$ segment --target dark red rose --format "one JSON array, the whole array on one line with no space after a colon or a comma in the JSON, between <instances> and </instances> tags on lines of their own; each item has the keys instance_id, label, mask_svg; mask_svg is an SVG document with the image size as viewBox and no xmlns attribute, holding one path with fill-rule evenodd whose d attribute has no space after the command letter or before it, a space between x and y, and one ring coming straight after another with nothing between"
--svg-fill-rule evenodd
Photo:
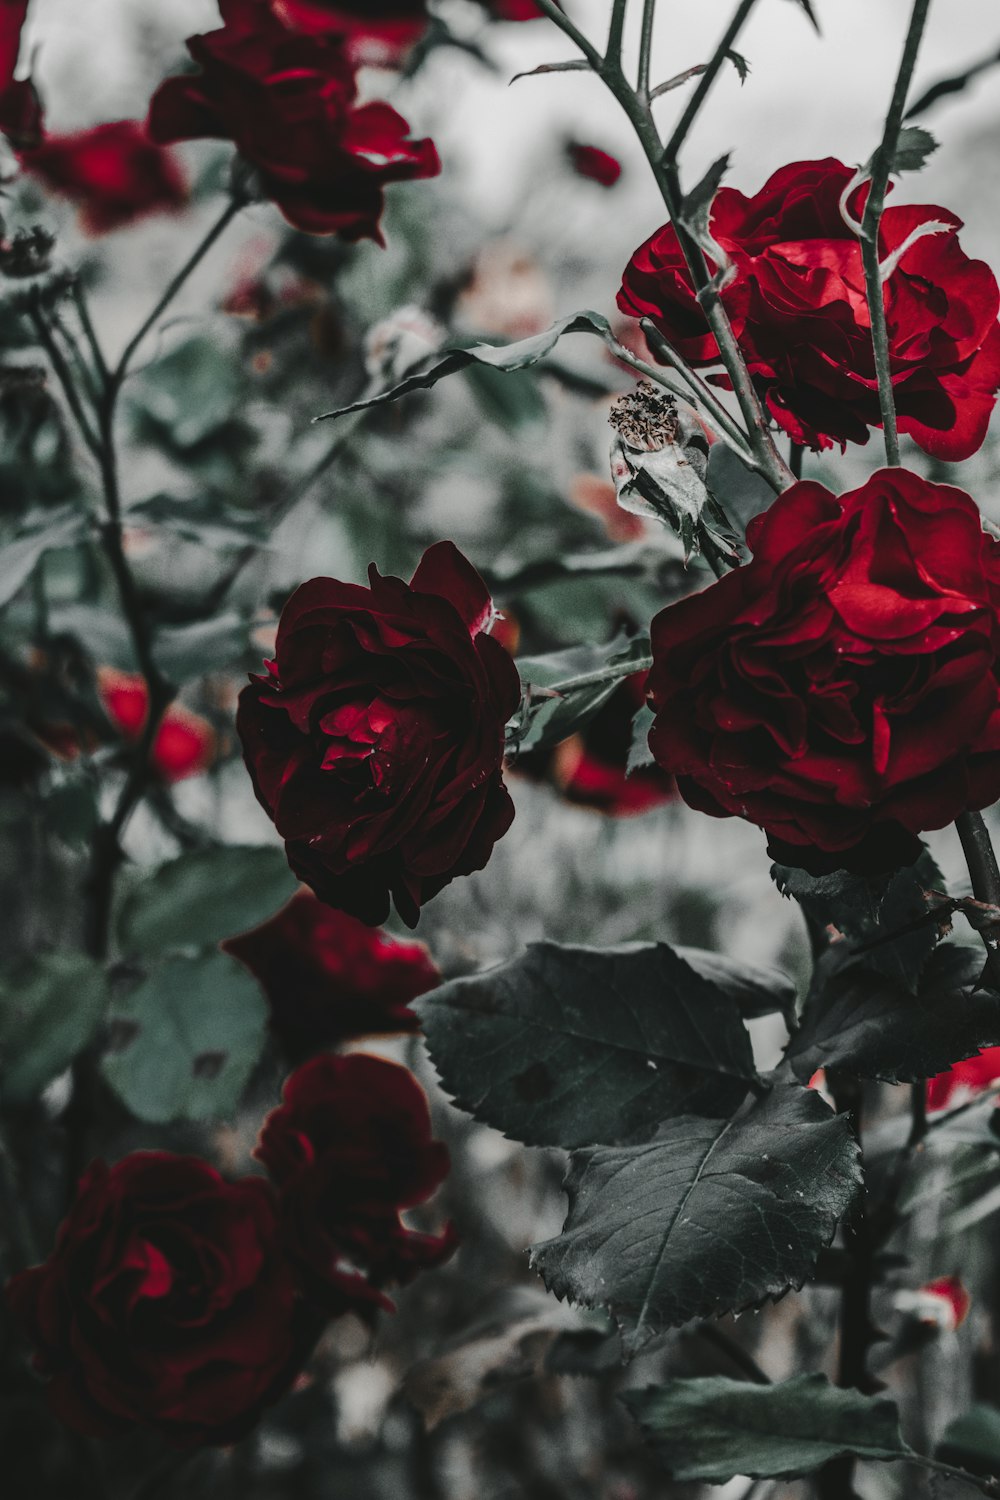
<instances>
[{"instance_id":1,"label":"dark red rose","mask_svg":"<svg viewBox=\"0 0 1000 1500\"><path fill-rule=\"evenodd\" d=\"M429 19L425 0L270 0L272 10L285 25L310 35L336 35L345 39L352 60L360 64L392 64L398 61L427 28Z\"/></svg>"},{"instance_id":2,"label":"dark red rose","mask_svg":"<svg viewBox=\"0 0 1000 1500\"><path fill-rule=\"evenodd\" d=\"M926 1086L928 1111L939 1111L958 1104L987 1091L1000 1077L1000 1045L983 1049L973 1057L957 1062L949 1069L928 1080Z\"/></svg>"},{"instance_id":3,"label":"dark red rose","mask_svg":"<svg viewBox=\"0 0 1000 1500\"><path fill-rule=\"evenodd\" d=\"M829 158L790 164L774 174L754 198L721 187L712 207L711 233L736 270L721 296L751 371L772 415L793 440L815 449L868 440L868 428L880 426L880 412L859 243L841 217L840 200L853 175L849 167ZM880 255L885 262L922 226L938 220L947 229L916 238L884 285L892 380L899 425L926 451L948 461L966 458L981 447L1000 383L1000 293L990 267L963 254L956 234L962 222L945 209L925 205L886 208L881 224ZM649 317L690 364L704 366L719 364L717 346L700 308L673 229L666 225L637 250L624 274L617 305L627 314ZM851 212L858 219L867 193L863 187L852 196Z\"/></svg>"},{"instance_id":4,"label":"dark red rose","mask_svg":"<svg viewBox=\"0 0 1000 1500\"><path fill-rule=\"evenodd\" d=\"M202 72L165 80L152 100L149 129L155 141L168 142L204 137L229 139L260 176L262 187L292 225L315 234L336 233L348 240L370 237L382 244L379 226L387 183L436 175L441 166L431 140L409 140L407 122L387 104L375 102L357 107L354 69L340 38L299 34L284 27L261 0L220 0L224 28L188 40L189 51Z\"/></svg>"},{"instance_id":5,"label":"dark red rose","mask_svg":"<svg viewBox=\"0 0 1000 1500\"><path fill-rule=\"evenodd\" d=\"M567 154L574 171L579 175L607 188L614 186L621 176L621 164L615 157L597 147L571 141L567 147Z\"/></svg>"},{"instance_id":6,"label":"dark red rose","mask_svg":"<svg viewBox=\"0 0 1000 1500\"><path fill-rule=\"evenodd\" d=\"M12 1278L5 1294L16 1322L37 1350L36 1364L49 1379L48 1398L53 1413L70 1427L92 1436L112 1436L137 1425L156 1429L178 1447L230 1442L252 1426L264 1404L281 1394L296 1372L296 1344L293 1329L296 1295L295 1275L282 1251L274 1194L261 1177L228 1183L201 1159L160 1153L133 1153L110 1168L96 1161L80 1181L78 1195L47 1262Z\"/></svg>"},{"instance_id":7,"label":"dark red rose","mask_svg":"<svg viewBox=\"0 0 1000 1500\"><path fill-rule=\"evenodd\" d=\"M520 701L519 677L510 656L484 631L493 613L489 595L478 574L450 542L428 548L409 585L370 569L370 588L318 577L300 587L284 607L277 633L276 660L241 693L237 725L255 792L283 838L291 868L324 901L375 925L386 918L391 897L405 923L414 926L421 906L454 878L483 867L514 815L501 775L505 725Z\"/></svg>"},{"instance_id":8,"label":"dark red rose","mask_svg":"<svg viewBox=\"0 0 1000 1500\"><path fill-rule=\"evenodd\" d=\"M103 124L68 136L47 135L37 147L20 153L23 167L53 190L64 195L79 206L82 226L89 234L102 234L150 214L183 206L188 198L187 186L174 154L150 140L143 125L134 121L123 120Z\"/></svg>"},{"instance_id":9,"label":"dark red rose","mask_svg":"<svg viewBox=\"0 0 1000 1500\"><path fill-rule=\"evenodd\" d=\"M450 1225L437 1237L405 1228L399 1213L427 1201L444 1179L450 1163L446 1146L432 1139L426 1095L406 1068L359 1052L346 1056L322 1055L303 1065L285 1082L282 1105L267 1117L255 1155L265 1165L279 1191L288 1251L299 1266L311 1295L334 1312L392 1307L383 1288L411 1281L421 1270L437 1266L451 1255L457 1239Z\"/></svg>"},{"instance_id":10,"label":"dark red rose","mask_svg":"<svg viewBox=\"0 0 1000 1500\"><path fill-rule=\"evenodd\" d=\"M964 811L984 807L1000 798L1000 544L984 534L978 509L966 494L897 468L878 471L859 489L837 498L816 482L796 483L749 525L752 560L700 592L664 609L653 621L649 699L657 715L648 742L659 765L676 773L681 795L693 806L717 816L739 815L767 830L778 858L819 869L814 850L827 852L826 866L881 870L916 858L919 832L943 827Z\"/></svg>"},{"instance_id":11,"label":"dark red rose","mask_svg":"<svg viewBox=\"0 0 1000 1500\"><path fill-rule=\"evenodd\" d=\"M41 102L30 80L14 80L21 44L21 33L27 16L28 0L0 0L0 134L6 135L17 148L34 146L41 139L43 127Z\"/></svg>"},{"instance_id":12,"label":"dark red rose","mask_svg":"<svg viewBox=\"0 0 1000 1500\"><path fill-rule=\"evenodd\" d=\"M478 2L491 12L495 19L509 21L526 21L541 18L545 13L531 0L478 0Z\"/></svg>"},{"instance_id":13,"label":"dark red rose","mask_svg":"<svg viewBox=\"0 0 1000 1500\"><path fill-rule=\"evenodd\" d=\"M251 931L227 940L222 947L254 973L268 996L272 1027L286 1054L294 1061L352 1038L418 1030L420 1022L407 1003L439 984L441 977L423 943L402 943L346 914L332 909L308 892L300 891L272 918Z\"/></svg>"}]
</instances>

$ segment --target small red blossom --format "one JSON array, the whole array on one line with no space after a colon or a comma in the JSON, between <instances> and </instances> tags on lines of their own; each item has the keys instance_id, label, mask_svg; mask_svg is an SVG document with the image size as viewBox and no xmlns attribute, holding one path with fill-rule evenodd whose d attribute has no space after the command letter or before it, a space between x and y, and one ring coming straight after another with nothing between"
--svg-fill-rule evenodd
<instances>
[{"instance_id":1,"label":"small red blossom","mask_svg":"<svg viewBox=\"0 0 1000 1500\"><path fill-rule=\"evenodd\" d=\"M958 1105L987 1091L1000 1077L1000 1046L986 1047L972 1057L956 1062L952 1067L928 1080L926 1085L928 1110L934 1112Z\"/></svg>"},{"instance_id":2,"label":"small red blossom","mask_svg":"<svg viewBox=\"0 0 1000 1500\"><path fill-rule=\"evenodd\" d=\"M299 1357L296 1279L283 1251L274 1197L266 1181L256 1177L230 1183L199 1158L134 1152L111 1167L97 1161L87 1170L49 1259L9 1281L5 1294L14 1320L36 1350L36 1366L48 1379L47 1396L52 1412L68 1426L94 1437L110 1437L138 1426L156 1429L177 1447L233 1442L255 1423L263 1406L282 1394L296 1374Z\"/></svg>"},{"instance_id":3,"label":"small red blossom","mask_svg":"<svg viewBox=\"0 0 1000 1500\"><path fill-rule=\"evenodd\" d=\"M421 1234L404 1226L400 1212L425 1202L444 1180L450 1163L446 1146L432 1139L426 1096L407 1068L357 1052L347 1056L324 1055L304 1064L285 1082L282 1104L267 1117L256 1152L276 1185L284 1218L286 1247L302 1273L311 1296L333 1313L353 1309L362 1313L393 1306L383 1293L386 1286L409 1283L420 1271L439 1265L452 1254L457 1239L451 1225L439 1235Z\"/></svg>"},{"instance_id":4,"label":"small red blossom","mask_svg":"<svg viewBox=\"0 0 1000 1500\"><path fill-rule=\"evenodd\" d=\"M291 868L322 900L373 925L385 921L391 898L404 921L414 926L421 906L455 877L482 868L513 819L513 808L501 776L506 725L521 699L518 673L508 654L485 630L493 615L489 593L478 574L450 542L428 548L409 584L371 569L369 588L320 577L301 585L284 607L278 629L274 660L240 695L237 727L255 792L284 840Z\"/></svg>"},{"instance_id":5,"label":"small red blossom","mask_svg":"<svg viewBox=\"0 0 1000 1500\"><path fill-rule=\"evenodd\" d=\"M478 2L490 11L495 19L515 22L528 21L541 18L545 13L531 0L478 0Z\"/></svg>"},{"instance_id":6,"label":"small red blossom","mask_svg":"<svg viewBox=\"0 0 1000 1500\"><path fill-rule=\"evenodd\" d=\"M948 825L963 811L981 808L1000 798L1000 544L983 532L979 511L968 495L898 468L875 472L861 488L837 498L816 482L798 482L751 522L747 537L753 559L701 592L667 607L653 620L649 698L656 715L648 743L659 765L676 774L679 792L692 806L716 816L740 815L766 830L777 858L815 870L837 867L873 872L911 862L919 853L918 833Z\"/></svg>"},{"instance_id":7,"label":"small red blossom","mask_svg":"<svg viewBox=\"0 0 1000 1500\"><path fill-rule=\"evenodd\" d=\"M733 270L720 295L750 370L772 416L794 441L816 449L865 441L881 419L860 245L841 215L841 199L853 177L851 169L835 159L791 163L774 174L754 198L723 186L713 201L710 230ZM981 447L1000 384L1000 292L990 267L965 255L957 239L961 221L944 208L924 205L886 208L880 224L880 254L883 264L902 252L884 287L893 391L900 431L909 434L925 451L945 460L965 459ZM648 317L689 363L699 367L719 364L718 349L696 296L674 229L667 224L636 251L624 273L617 305L632 317ZM847 206L856 218L862 213L866 189L860 188Z\"/></svg>"},{"instance_id":8,"label":"small red blossom","mask_svg":"<svg viewBox=\"0 0 1000 1500\"><path fill-rule=\"evenodd\" d=\"M438 985L441 977L423 943L404 943L320 902L311 892L300 891L273 917L250 932L229 939L221 946L257 976L269 1000L272 1027L287 1056L296 1060L353 1038L418 1030L420 1023L408 1003Z\"/></svg>"},{"instance_id":9,"label":"small red blossom","mask_svg":"<svg viewBox=\"0 0 1000 1500\"><path fill-rule=\"evenodd\" d=\"M357 104L354 68L340 38L300 34L286 28L260 0L221 0L222 29L189 39L188 47L201 72L167 79L152 99L149 126L152 137L162 143L206 137L231 140L244 159L256 169L264 192L295 227L316 234L336 234L351 241L367 237L382 243L379 225L387 183L437 175L441 165L431 140L410 140L408 123L386 103Z\"/></svg>"},{"instance_id":10,"label":"small red blossom","mask_svg":"<svg viewBox=\"0 0 1000 1500\"><path fill-rule=\"evenodd\" d=\"M270 0L272 11L286 26L312 36L338 36L344 39L352 61L358 64L393 66L398 63L413 44L422 36L429 22L426 0Z\"/></svg>"},{"instance_id":11,"label":"small red blossom","mask_svg":"<svg viewBox=\"0 0 1000 1500\"><path fill-rule=\"evenodd\" d=\"M82 227L89 233L97 236L156 212L178 209L188 201L187 185L175 155L149 138L142 123L122 119L68 135L47 135L35 148L21 152L21 165L51 189L67 197L79 207Z\"/></svg>"},{"instance_id":12,"label":"small red blossom","mask_svg":"<svg viewBox=\"0 0 1000 1500\"><path fill-rule=\"evenodd\" d=\"M620 162L613 156L597 147L571 141L567 147L567 154L574 171L580 176L593 181L606 188L612 187L618 182L622 170Z\"/></svg>"},{"instance_id":13,"label":"small red blossom","mask_svg":"<svg viewBox=\"0 0 1000 1500\"><path fill-rule=\"evenodd\" d=\"M17 149L35 146L42 137L42 106L31 80L15 80L15 75L21 44L21 35L27 14L29 0L0 0L0 133L6 136Z\"/></svg>"},{"instance_id":14,"label":"small red blossom","mask_svg":"<svg viewBox=\"0 0 1000 1500\"><path fill-rule=\"evenodd\" d=\"M206 720L179 704L171 704L164 715L154 740L150 760L153 770L164 782L173 783L204 771L214 758L216 741L213 729ZM149 700L148 689L142 676L104 667L98 670L98 690L105 711L127 741L135 744L141 736L147 717Z\"/></svg>"}]
</instances>

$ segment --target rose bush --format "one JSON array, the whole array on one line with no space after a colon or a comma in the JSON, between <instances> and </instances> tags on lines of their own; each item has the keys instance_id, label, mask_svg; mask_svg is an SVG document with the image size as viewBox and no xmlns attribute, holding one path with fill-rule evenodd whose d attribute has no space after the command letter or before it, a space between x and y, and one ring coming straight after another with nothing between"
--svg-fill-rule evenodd
<instances>
[{"instance_id":1,"label":"rose bush","mask_svg":"<svg viewBox=\"0 0 1000 1500\"><path fill-rule=\"evenodd\" d=\"M353 1054L343 1057L324 1055L304 1064L285 1083L282 1104L266 1120L255 1155L264 1164L278 1189L288 1251L303 1275L311 1296L334 1312L352 1309L362 1313L393 1306L384 1293L385 1286L408 1283L421 1271L439 1265L452 1254L457 1239L450 1224L440 1235L422 1234L404 1227L399 1213L426 1201L442 1182L449 1168L448 1148L433 1139L427 1101L422 1089L406 1068L372 1056Z\"/></svg>"},{"instance_id":2,"label":"rose bush","mask_svg":"<svg viewBox=\"0 0 1000 1500\"><path fill-rule=\"evenodd\" d=\"M163 143L206 137L232 140L242 157L258 171L263 191L294 226L315 234L337 234L348 241L368 237L381 243L379 224L387 183L436 175L441 167L432 141L409 139L407 122L386 103L357 104L354 68L340 38L299 34L286 28L260 0L221 0L222 29L189 39L188 47L201 72L167 79L153 97L148 125L153 139Z\"/></svg>"},{"instance_id":3,"label":"rose bush","mask_svg":"<svg viewBox=\"0 0 1000 1500\"><path fill-rule=\"evenodd\" d=\"M287 1056L295 1060L352 1038L417 1030L420 1023L408 1003L438 984L441 978L423 943L403 943L321 902L309 892L300 891L272 918L251 931L229 939L221 946L256 975L268 997L272 1030Z\"/></svg>"},{"instance_id":4,"label":"rose bush","mask_svg":"<svg viewBox=\"0 0 1000 1500\"><path fill-rule=\"evenodd\" d=\"M862 487L837 498L817 483L801 482L785 492L747 530L753 559L704 590L662 610L653 620L649 697L656 714L648 743L659 765L676 773L681 794L692 806L717 816L740 815L766 830L778 856L794 863L878 870L908 862L919 852L918 832L945 826L963 811L985 807L1000 795L1000 544L984 533L976 505L962 490L930 483L903 469L877 471Z\"/></svg>"},{"instance_id":5,"label":"rose bush","mask_svg":"<svg viewBox=\"0 0 1000 1500\"><path fill-rule=\"evenodd\" d=\"M36 1350L36 1365L46 1377L49 1406L68 1425L91 1436L112 1436L138 1424L156 1429L177 1447L230 1442L252 1426L265 1403L281 1394L296 1372L296 1281L282 1250L273 1194L260 1177L227 1183L204 1160L161 1153L136 1153L111 1166L94 1162L80 1183L77 1196L48 1261L12 1278L6 1296L16 1321Z\"/></svg>"},{"instance_id":6,"label":"rose bush","mask_svg":"<svg viewBox=\"0 0 1000 1500\"><path fill-rule=\"evenodd\" d=\"M842 218L840 201L854 174L844 163L828 158L789 164L776 172L753 198L725 186L715 195L710 220L711 236L731 262L734 273L722 290L722 301L769 412L794 441L816 449L867 441L869 428L880 425L880 409L859 241ZM909 434L926 451L948 461L966 458L981 446L1000 385L1000 293L990 267L965 255L956 236L962 222L947 210L931 205L887 207L881 220L880 253L883 262L904 251L884 287L892 383L900 431ZM674 229L666 224L635 252L624 274L617 305L633 317L648 317L691 365L701 367L719 364L718 349L697 299ZM859 219L867 189L852 194L850 210ZM939 225L903 247L922 227Z\"/></svg>"},{"instance_id":7,"label":"rose bush","mask_svg":"<svg viewBox=\"0 0 1000 1500\"><path fill-rule=\"evenodd\" d=\"M275 822L294 872L325 901L374 925L388 915L390 894L403 920L414 926L421 905L457 876L481 868L514 816L501 775L505 726L521 697L518 674L508 654L486 632L493 610L482 579L451 543L440 543L426 551L409 585L370 569L370 588L322 578L303 584L286 604L279 624L274 662L241 693L237 726L257 797Z\"/></svg>"}]
</instances>

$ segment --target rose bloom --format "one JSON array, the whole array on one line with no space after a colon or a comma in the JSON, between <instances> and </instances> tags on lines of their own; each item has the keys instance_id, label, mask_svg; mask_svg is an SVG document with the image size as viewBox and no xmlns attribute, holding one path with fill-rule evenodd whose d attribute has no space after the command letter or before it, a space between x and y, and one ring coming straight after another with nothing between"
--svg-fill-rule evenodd
<instances>
[{"instance_id":1,"label":"rose bloom","mask_svg":"<svg viewBox=\"0 0 1000 1500\"><path fill-rule=\"evenodd\" d=\"M659 765L676 773L680 793L692 806L717 816L739 815L768 831L776 858L812 869L882 870L913 861L919 852L918 833L950 824L961 812L986 806L1000 797L1000 621L1000 545L983 532L978 509L966 493L897 468L878 471L861 488L837 498L816 482L797 483L747 529L752 560L698 593L666 608L653 620L649 698L656 715L648 743Z\"/></svg>"},{"instance_id":2,"label":"rose bloom","mask_svg":"<svg viewBox=\"0 0 1000 1500\"><path fill-rule=\"evenodd\" d=\"M189 39L188 48L202 72L168 79L160 86L151 103L149 129L160 143L205 137L229 139L259 174L262 188L293 226L317 234L336 234L351 241L367 237L382 243L379 225L387 183L436 175L441 167L432 141L408 139L409 125L384 102L357 106L354 70L340 39L291 32L258 0L220 0L224 28Z\"/></svg>"},{"instance_id":3,"label":"rose bloom","mask_svg":"<svg viewBox=\"0 0 1000 1500\"><path fill-rule=\"evenodd\" d=\"M79 206L82 227L90 234L102 234L154 212L179 208L187 202L187 186L173 153L150 140L143 125L124 119L65 136L47 135L36 148L21 153L21 165L49 188L64 195Z\"/></svg>"},{"instance_id":4,"label":"rose bloom","mask_svg":"<svg viewBox=\"0 0 1000 1500\"><path fill-rule=\"evenodd\" d=\"M349 915L326 906L309 892L300 891L273 917L253 930L225 941L222 948L245 965L260 982L269 1000L272 1028L287 1055L295 1060L356 1037L417 1031L420 1022L407 1003L439 984L441 977L423 944L398 942Z\"/></svg>"},{"instance_id":5,"label":"rose bloom","mask_svg":"<svg viewBox=\"0 0 1000 1500\"><path fill-rule=\"evenodd\" d=\"M14 77L21 45L21 33L27 14L28 0L0 0L0 134L7 136L16 148L35 146L41 138L43 129L41 104L31 80L17 81Z\"/></svg>"},{"instance_id":6,"label":"rose bloom","mask_svg":"<svg viewBox=\"0 0 1000 1500\"><path fill-rule=\"evenodd\" d=\"M606 188L614 187L621 175L621 164L615 157L597 147L571 141L567 146L567 155L574 171L580 176L593 181Z\"/></svg>"},{"instance_id":7,"label":"rose bloom","mask_svg":"<svg viewBox=\"0 0 1000 1500\"><path fill-rule=\"evenodd\" d=\"M478 2L491 12L495 19L509 21L525 21L537 19L543 16L544 12L531 0L478 0Z\"/></svg>"},{"instance_id":8,"label":"rose bloom","mask_svg":"<svg viewBox=\"0 0 1000 1500\"><path fill-rule=\"evenodd\" d=\"M310 35L337 35L345 39L352 62L372 65L397 63L426 30L429 19L425 0L271 0L271 7L276 16L287 26Z\"/></svg>"},{"instance_id":9,"label":"rose bloom","mask_svg":"<svg viewBox=\"0 0 1000 1500\"><path fill-rule=\"evenodd\" d=\"M166 710L155 736L150 755L151 768L160 779L171 784L204 771L214 759L216 744L213 728L205 719L180 705L172 703ZM141 737L148 713L148 689L143 676L103 667L98 670L98 690L102 705L112 722L129 742L136 743Z\"/></svg>"},{"instance_id":10,"label":"rose bloom","mask_svg":"<svg viewBox=\"0 0 1000 1500\"><path fill-rule=\"evenodd\" d=\"M881 419L859 241L841 217L840 198L854 174L848 166L831 158L790 164L774 174L752 199L729 187L719 189L712 208L710 232L734 266L734 276L722 292L722 301L770 414L795 442L817 449L864 441ZM1000 383L1000 293L990 267L963 254L957 234L962 222L944 208L925 205L886 208L881 222L880 255L885 262L923 225L939 220L947 229L917 237L884 283L893 392L900 427L927 452L946 460L964 459L981 447ZM672 226L659 229L631 258L618 297L619 308L635 317L648 317L689 363L697 367L719 364L718 348L698 302ZM863 187L852 195L850 210L859 219L867 193Z\"/></svg>"},{"instance_id":11,"label":"rose bloom","mask_svg":"<svg viewBox=\"0 0 1000 1500\"><path fill-rule=\"evenodd\" d=\"M972 1057L955 1063L952 1067L928 1080L926 1086L927 1107L930 1112L939 1111L965 1102L987 1091L1000 1077L1000 1046L986 1047Z\"/></svg>"},{"instance_id":12,"label":"rose bloom","mask_svg":"<svg viewBox=\"0 0 1000 1500\"><path fill-rule=\"evenodd\" d=\"M302 585L287 602L278 625L275 661L241 693L237 726L255 792L283 837L291 869L324 901L375 925L386 918L391 895L404 922L414 926L421 906L455 877L482 868L514 816L501 773L506 723L518 705L521 687L513 660L485 631L493 615L490 597L478 574L450 542L428 548L410 583L370 570L370 588L320 577Z\"/></svg>"},{"instance_id":13,"label":"rose bloom","mask_svg":"<svg viewBox=\"0 0 1000 1500\"><path fill-rule=\"evenodd\" d=\"M252 1426L264 1404L282 1394L296 1372L298 1354L293 1330L297 1282L282 1249L273 1193L261 1177L228 1183L200 1159L160 1153L134 1153L110 1167L95 1162L81 1180L76 1199L47 1261L12 1278L5 1293L15 1322L37 1350L36 1365L49 1378L47 1397L54 1415L76 1431L109 1438L136 1425L157 1429L176 1447L232 1442Z\"/></svg>"},{"instance_id":14,"label":"rose bloom","mask_svg":"<svg viewBox=\"0 0 1000 1500\"><path fill-rule=\"evenodd\" d=\"M282 1105L267 1117L255 1155L264 1165L278 1188L288 1250L302 1273L311 1296L334 1313L353 1309L362 1314L393 1307L382 1289L411 1281L420 1271L439 1265L452 1254L457 1240L451 1225L437 1236L409 1230L399 1214L427 1200L445 1178L450 1163L446 1146L432 1139L430 1118L424 1091L405 1067L356 1052L347 1056L323 1055L304 1064L285 1082Z\"/></svg>"}]
</instances>

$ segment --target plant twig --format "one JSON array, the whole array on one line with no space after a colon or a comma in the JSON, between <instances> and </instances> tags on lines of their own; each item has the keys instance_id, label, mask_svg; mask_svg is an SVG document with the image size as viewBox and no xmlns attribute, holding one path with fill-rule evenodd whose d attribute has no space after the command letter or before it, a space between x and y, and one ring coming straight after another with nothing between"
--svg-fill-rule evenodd
<instances>
[{"instance_id":1,"label":"plant twig","mask_svg":"<svg viewBox=\"0 0 1000 1500\"><path fill-rule=\"evenodd\" d=\"M605 64L621 66L622 45L628 0L613 0L613 4L608 39L605 56Z\"/></svg>"},{"instance_id":2,"label":"plant twig","mask_svg":"<svg viewBox=\"0 0 1000 1500\"><path fill-rule=\"evenodd\" d=\"M740 0L738 7L704 72L700 76L697 86L691 95L680 118L663 151L664 162L676 163L681 148L717 76L757 0Z\"/></svg>"},{"instance_id":3,"label":"plant twig","mask_svg":"<svg viewBox=\"0 0 1000 1500\"><path fill-rule=\"evenodd\" d=\"M880 145L872 160L869 189L861 225L861 248L887 463L895 467L900 463L898 436L885 308L884 288L879 249L879 231L890 173L898 142L908 92L930 6L931 0L914 0L909 26Z\"/></svg>"},{"instance_id":4,"label":"plant twig","mask_svg":"<svg viewBox=\"0 0 1000 1500\"><path fill-rule=\"evenodd\" d=\"M960 837L969 871L975 898L990 905L1000 905L1000 869L988 830L980 812L967 812L956 818L955 825ZM981 929L980 934L987 953L985 972L994 988L1000 990L1000 932L989 926Z\"/></svg>"},{"instance_id":5,"label":"plant twig","mask_svg":"<svg viewBox=\"0 0 1000 1500\"><path fill-rule=\"evenodd\" d=\"M637 93L640 100L648 105L651 99L650 82L650 74L652 46L657 0L644 0L644 6L641 25L637 82Z\"/></svg>"}]
</instances>

